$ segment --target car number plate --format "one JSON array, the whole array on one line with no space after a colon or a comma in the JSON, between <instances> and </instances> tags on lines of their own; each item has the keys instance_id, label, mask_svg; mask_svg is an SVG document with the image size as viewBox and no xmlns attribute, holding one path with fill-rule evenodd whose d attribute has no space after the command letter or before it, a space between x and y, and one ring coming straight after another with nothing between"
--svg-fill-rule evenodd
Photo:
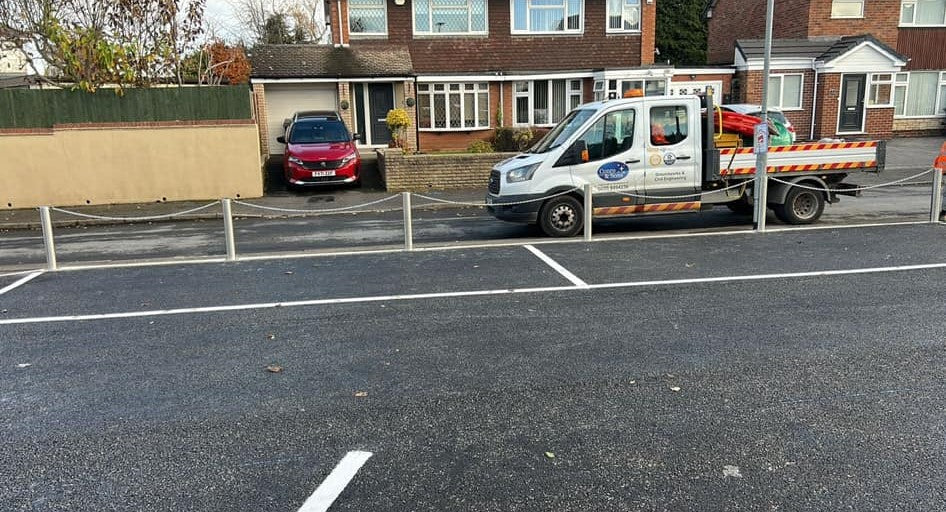
<instances>
[{"instance_id":1,"label":"car number plate","mask_svg":"<svg viewBox=\"0 0 946 512\"><path fill-rule=\"evenodd\" d=\"M324 171L312 171L312 177L320 177L335 176L335 173L336 174L334 170L328 170Z\"/></svg>"}]
</instances>

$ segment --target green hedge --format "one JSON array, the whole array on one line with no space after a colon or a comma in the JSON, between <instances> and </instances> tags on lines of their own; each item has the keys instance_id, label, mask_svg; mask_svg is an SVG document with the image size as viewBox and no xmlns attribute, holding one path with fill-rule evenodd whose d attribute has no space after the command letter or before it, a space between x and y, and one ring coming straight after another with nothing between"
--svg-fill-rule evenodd
<instances>
[{"instance_id":1,"label":"green hedge","mask_svg":"<svg viewBox=\"0 0 946 512\"><path fill-rule=\"evenodd\" d=\"M251 118L251 104L249 90L244 86L221 86L217 87L177 87L138 89L126 89L121 97L111 89L100 89L94 94L81 91L14 89L0 90L0 128L49 128L56 124L211 120Z\"/></svg>"}]
</instances>

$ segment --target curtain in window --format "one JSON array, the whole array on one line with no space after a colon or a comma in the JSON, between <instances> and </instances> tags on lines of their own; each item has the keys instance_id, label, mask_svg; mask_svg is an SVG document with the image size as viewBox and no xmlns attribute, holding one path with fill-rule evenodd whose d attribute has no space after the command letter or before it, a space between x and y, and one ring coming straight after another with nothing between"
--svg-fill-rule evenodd
<instances>
[{"instance_id":1,"label":"curtain in window","mask_svg":"<svg viewBox=\"0 0 946 512\"><path fill-rule=\"evenodd\" d=\"M514 30L524 31L528 30L528 0L514 0L513 8L514 26Z\"/></svg>"},{"instance_id":2,"label":"curtain in window","mask_svg":"<svg viewBox=\"0 0 946 512\"><path fill-rule=\"evenodd\" d=\"M767 99L768 107L779 106L781 101L780 95L781 91L781 81L782 77L770 77L768 82L767 93Z\"/></svg>"},{"instance_id":3,"label":"curtain in window","mask_svg":"<svg viewBox=\"0 0 946 512\"><path fill-rule=\"evenodd\" d=\"M801 97L802 93L801 89L802 83L802 76L798 75L792 76L783 76L783 87L781 103L781 108L791 109L792 108L801 108Z\"/></svg>"},{"instance_id":4,"label":"curtain in window","mask_svg":"<svg viewBox=\"0 0 946 512\"><path fill-rule=\"evenodd\" d=\"M907 99L905 107L905 116L930 116L935 114L936 97L938 86L938 72L911 72L909 78Z\"/></svg>"},{"instance_id":5,"label":"curtain in window","mask_svg":"<svg viewBox=\"0 0 946 512\"><path fill-rule=\"evenodd\" d=\"M623 24L622 20L623 0L608 0L608 28L618 30L622 29Z\"/></svg>"},{"instance_id":6,"label":"curtain in window","mask_svg":"<svg viewBox=\"0 0 946 512\"><path fill-rule=\"evenodd\" d=\"M561 31L565 29L564 22L564 9L532 9L530 12L530 31L544 32Z\"/></svg>"},{"instance_id":7,"label":"curtain in window","mask_svg":"<svg viewBox=\"0 0 946 512\"><path fill-rule=\"evenodd\" d=\"M946 20L946 0L917 0L916 7L915 23L921 25L943 25Z\"/></svg>"},{"instance_id":8,"label":"curtain in window","mask_svg":"<svg viewBox=\"0 0 946 512\"><path fill-rule=\"evenodd\" d=\"M534 124L542 124L550 124L548 98L548 87L549 85L547 81L534 81L533 87Z\"/></svg>"},{"instance_id":9,"label":"curtain in window","mask_svg":"<svg viewBox=\"0 0 946 512\"><path fill-rule=\"evenodd\" d=\"M552 83L552 117L551 122L555 123L561 120L564 116L567 110L566 103L566 80L553 80Z\"/></svg>"}]
</instances>

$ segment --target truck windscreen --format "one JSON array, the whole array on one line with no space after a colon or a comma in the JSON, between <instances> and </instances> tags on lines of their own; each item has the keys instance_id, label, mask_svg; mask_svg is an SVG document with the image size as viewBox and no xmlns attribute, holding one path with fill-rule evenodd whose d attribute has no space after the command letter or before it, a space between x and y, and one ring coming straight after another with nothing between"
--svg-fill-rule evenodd
<instances>
[{"instance_id":1,"label":"truck windscreen","mask_svg":"<svg viewBox=\"0 0 946 512\"><path fill-rule=\"evenodd\" d=\"M544 153L561 145L570 137L589 119L594 115L596 111L591 109L579 109L571 112L557 125L550 131L538 142L531 148L525 151L529 153Z\"/></svg>"}]
</instances>

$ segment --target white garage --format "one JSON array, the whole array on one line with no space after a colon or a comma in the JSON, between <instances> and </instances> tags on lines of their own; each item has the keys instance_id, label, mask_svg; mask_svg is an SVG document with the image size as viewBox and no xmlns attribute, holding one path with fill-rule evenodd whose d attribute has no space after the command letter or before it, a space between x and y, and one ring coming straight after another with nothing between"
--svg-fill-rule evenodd
<instances>
[{"instance_id":1,"label":"white garage","mask_svg":"<svg viewBox=\"0 0 946 512\"><path fill-rule=\"evenodd\" d=\"M267 116L267 126L270 154L282 154L284 145L277 143L275 138L284 134L283 124L285 119L290 118L294 112L304 110L326 110L333 111L337 110L337 89L335 83L301 83L287 84L265 83L264 88Z\"/></svg>"}]
</instances>

